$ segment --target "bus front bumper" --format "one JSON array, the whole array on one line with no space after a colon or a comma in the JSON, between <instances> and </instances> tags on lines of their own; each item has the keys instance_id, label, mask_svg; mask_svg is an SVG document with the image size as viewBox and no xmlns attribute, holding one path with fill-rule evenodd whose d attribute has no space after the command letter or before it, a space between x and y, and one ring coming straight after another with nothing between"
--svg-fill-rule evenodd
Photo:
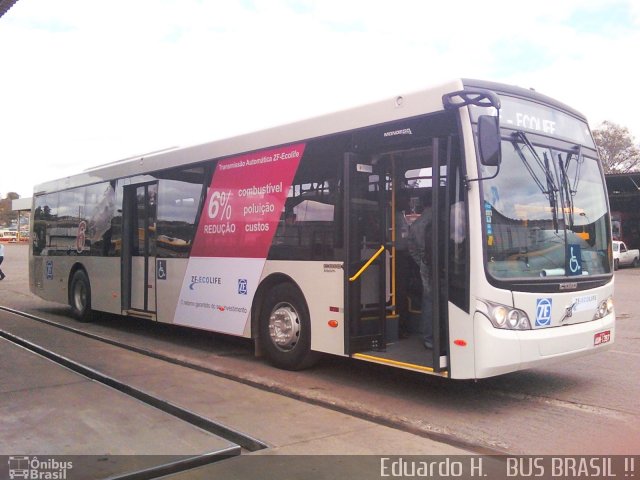
<instances>
[{"instance_id":1,"label":"bus front bumper","mask_svg":"<svg viewBox=\"0 0 640 480\"><path fill-rule=\"evenodd\" d=\"M475 372L476 378L482 378L538 366L557 361L599 352L612 346L615 336L615 312L597 320L577 324L533 330L514 331L494 328L488 318L479 312L474 314Z\"/></svg>"}]
</instances>

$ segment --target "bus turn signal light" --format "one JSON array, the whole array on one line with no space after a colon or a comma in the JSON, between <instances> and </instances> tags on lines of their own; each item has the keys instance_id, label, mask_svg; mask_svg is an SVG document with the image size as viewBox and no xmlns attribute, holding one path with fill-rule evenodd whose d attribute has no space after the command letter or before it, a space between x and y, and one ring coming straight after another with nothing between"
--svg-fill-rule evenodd
<instances>
[{"instance_id":1,"label":"bus turn signal light","mask_svg":"<svg viewBox=\"0 0 640 480\"><path fill-rule=\"evenodd\" d=\"M328 323L329 326L333 328L337 328L338 326L338 321L336 320L329 320Z\"/></svg>"},{"instance_id":2,"label":"bus turn signal light","mask_svg":"<svg viewBox=\"0 0 640 480\"><path fill-rule=\"evenodd\" d=\"M465 340L459 339L455 339L453 343L458 346L464 347L467 346L467 342Z\"/></svg>"}]
</instances>

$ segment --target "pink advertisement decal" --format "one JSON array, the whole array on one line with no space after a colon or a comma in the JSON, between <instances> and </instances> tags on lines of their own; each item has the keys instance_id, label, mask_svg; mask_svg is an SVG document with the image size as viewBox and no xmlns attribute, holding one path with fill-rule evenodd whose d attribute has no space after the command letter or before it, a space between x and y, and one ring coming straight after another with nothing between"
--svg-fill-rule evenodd
<instances>
[{"instance_id":1,"label":"pink advertisement decal","mask_svg":"<svg viewBox=\"0 0 640 480\"><path fill-rule=\"evenodd\" d=\"M211 182L192 248L191 257L217 257L266 258L281 215L284 203L306 145L302 143L253 153L223 160L218 163Z\"/></svg>"}]
</instances>

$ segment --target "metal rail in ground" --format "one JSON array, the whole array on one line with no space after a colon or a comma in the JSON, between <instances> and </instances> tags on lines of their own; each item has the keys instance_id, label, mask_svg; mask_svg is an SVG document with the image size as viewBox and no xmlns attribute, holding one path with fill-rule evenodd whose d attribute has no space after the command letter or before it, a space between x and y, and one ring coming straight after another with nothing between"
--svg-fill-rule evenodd
<instances>
[{"instance_id":1,"label":"metal rail in ground","mask_svg":"<svg viewBox=\"0 0 640 480\"><path fill-rule=\"evenodd\" d=\"M264 442L218 422L213 421L189 410L185 409L163 399L156 397L130 385L73 360L52 351L4 330L0 329L0 336L13 343L69 369L78 374L107 386L156 408L166 413L208 432L223 438L236 444L240 447L250 452L257 451L268 447ZM226 452L224 456L229 456L232 452Z\"/></svg>"}]
</instances>

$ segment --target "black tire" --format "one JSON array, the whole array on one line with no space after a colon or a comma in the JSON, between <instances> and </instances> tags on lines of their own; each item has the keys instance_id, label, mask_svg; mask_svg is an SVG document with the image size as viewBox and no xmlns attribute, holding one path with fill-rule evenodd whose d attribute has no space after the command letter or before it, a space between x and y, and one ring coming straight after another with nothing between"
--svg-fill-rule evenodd
<instances>
[{"instance_id":1,"label":"black tire","mask_svg":"<svg viewBox=\"0 0 640 480\"><path fill-rule=\"evenodd\" d=\"M72 312L72 316L79 321L84 322L89 322L92 316L91 305L91 289L88 277L84 270L77 270L74 274L70 283L69 292L69 303Z\"/></svg>"},{"instance_id":2,"label":"black tire","mask_svg":"<svg viewBox=\"0 0 640 480\"><path fill-rule=\"evenodd\" d=\"M298 289L292 283L282 283L271 288L264 299L259 320L259 336L263 352L271 364L279 368L290 370L299 370L310 367L318 361L318 353L311 351L311 333L310 320L307 305Z\"/></svg>"},{"instance_id":3,"label":"black tire","mask_svg":"<svg viewBox=\"0 0 640 480\"><path fill-rule=\"evenodd\" d=\"M618 259L614 259L614 270L618 270L619 268L619 261Z\"/></svg>"},{"instance_id":4,"label":"black tire","mask_svg":"<svg viewBox=\"0 0 640 480\"><path fill-rule=\"evenodd\" d=\"M636 268L640 265L640 262L638 258L639 257L635 257L632 265L635 269Z\"/></svg>"}]
</instances>

